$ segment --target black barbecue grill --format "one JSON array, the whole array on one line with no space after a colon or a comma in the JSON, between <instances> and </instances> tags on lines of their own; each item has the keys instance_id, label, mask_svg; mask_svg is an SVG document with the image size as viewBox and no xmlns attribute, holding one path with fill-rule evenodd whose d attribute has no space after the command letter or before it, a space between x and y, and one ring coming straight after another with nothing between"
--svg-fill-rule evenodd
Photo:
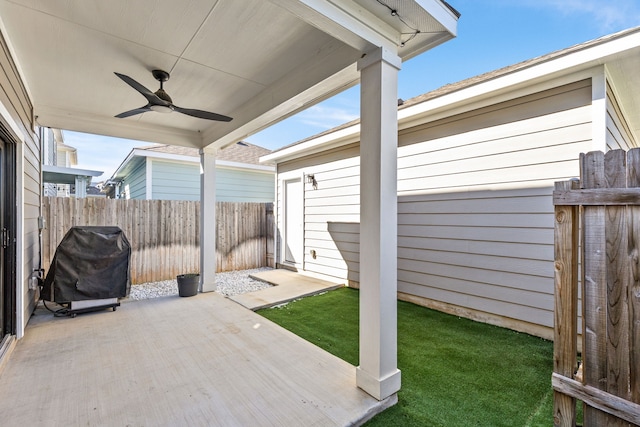
<instances>
[{"instance_id":1,"label":"black barbecue grill","mask_svg":"<svg viewBox=\"0 0 640 427\"><path fill-rule=\"evenodd\" d=\"M130 288L130 277L129 268L131 247L121 228L113 226L76 226L68 231L57 248L42 288L42 298L47 301L53 301L59 304L68 305L68 313L74 318L76 313L109 308L116 309L120 304L117 299L128 296Z\"/></svg>"}]
</instances>

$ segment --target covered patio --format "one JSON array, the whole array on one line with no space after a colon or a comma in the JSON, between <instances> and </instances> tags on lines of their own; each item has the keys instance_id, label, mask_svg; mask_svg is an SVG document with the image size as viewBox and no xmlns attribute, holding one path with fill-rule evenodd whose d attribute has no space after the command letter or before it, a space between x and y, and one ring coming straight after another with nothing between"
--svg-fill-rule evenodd
<instances>
[{"instance_id":1,"label":"covered patio","mask_svg":"<svg viewBox=\"0 0 640 427\"><path fill-rule=\"evenodd\" d=\"M39 181L33 164L19 167L17 230L24 230L17 240L19 268L15 280L15 337L19 340L10 364L0 378L4 418L13 421L39 414L36 421L43 422L44 417L102 420L134 413L129 398L152 393L158 398L145 398L142 413L152 419L189 421L190 416L220 420L218 424L253 424L262 417L267 425L350 424L377 405L356 386L380 402L394 397L401 385L396 352L397 144L397 81L402 62L454 38L459 14L443 0L210 0L96 1L0 0L0 28L8 78L0 81L8 99L0 97L1 114L11 139L20 145L24 165L41 154L35 132L41 126L198 148L201 154L200 292L215 292L215 152L360 82L361 86L361 231L362 263L370 266L360 276L360 364L355 370L268 324L258 327L255 314L228 308L216 295L201 295L183 304L195 307L170 308L174 301L148 302L109 315L90 315L76 320L81 327L65 328L61 320L40 324L35 316L26 327L37 295L28 278L37 265L37 252L25 236L37 235L36 203ZM197 118L190 109L215 113L231 120ZM176 105L155 99L158 86L172 95ZM135 311L135 317L109 329L103 324ZM180 403L169 405L169 397L183 391ZM222 401L226 387L234 391L232 401ZM179 360L169 359L169 354L186 347ZM41 359L39 350L47 348L51 356ZM349 411L338 405L337 400L348 402ZM45 387L36 383L43 376L48 378ZM310 410L312 418L295 419ZM272 363L257 362L266 354ZM189 314L188 325L178 322ZM102 401L102 391L112 398Z\"/></svg>"},{"instance_id":2,"label":"covered patio","mask_svg":"<svg viewBox=\"0 0 640 427\"><path fill-rule=\"evenodd\" d=\"M357 425L395 402L396 397L380 402L355 386L354 367L217 293L205 293L190 298L170 297L125 302L115 312L105 311L83 314L75 318L55 317L43 308L38 308L0 378L0 413L6 426L82 425L249 426L335 426Z\"/></svg>"}]
</instances>

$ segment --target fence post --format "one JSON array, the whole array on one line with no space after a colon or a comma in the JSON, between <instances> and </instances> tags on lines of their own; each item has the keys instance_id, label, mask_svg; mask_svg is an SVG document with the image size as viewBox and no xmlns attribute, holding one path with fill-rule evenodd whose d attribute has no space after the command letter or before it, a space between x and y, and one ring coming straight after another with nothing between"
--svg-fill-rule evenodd
<instances>
[{"instance_id":1,"label":"fence post","mask_svg":"<svg viewBox=\"0 0 640 427\"><path fill-rule=\"evenodd\" d=\"M578 207L557 205L555 209L555 218L554 237L555 241L554 252L555 313L554 324L554 372L568 378L573 378L577 365L577 317L578 295ZM571 427L576 426L576 402L575 398L554 390L554 426ZM555 190L560 191L574 189L580 185L577 181L555 182Z\"/></svg>"},{"instance_id":2,"label":"fence post","mask_svg":"<svg viewBox=\"0 0 640 427\"><path fill-rule=\"evenodd\" d=\"M629 323L630 347L630 386L631 400L634 402L640 402L640 206L628 206L628 226L631 231L628 246L628 251L630 258L630 273L628 295L629 313L630 319ZM634 149L627 152L627 186L631 188L636 188L640 187L640 150Z\"/></svg>"},{"instance_id":3,"label":"fence post","mask_svg":"<svg viewBox=\"0 0 640 427\"><path fill-rule=\"evenodd\" d=\"M274 243L275 226L274 211L274 203L265 203L265 222L266 234L265 238L266 242L266 253L265 266L275 268Z\"/></svg>"}]
</instances>

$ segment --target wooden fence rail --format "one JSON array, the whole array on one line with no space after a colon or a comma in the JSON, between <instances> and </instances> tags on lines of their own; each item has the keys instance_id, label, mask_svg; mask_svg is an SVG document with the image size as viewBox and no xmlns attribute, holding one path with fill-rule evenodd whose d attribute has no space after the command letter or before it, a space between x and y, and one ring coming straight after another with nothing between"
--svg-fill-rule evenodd
<instances>
[{"instance_id":1,"label":"wooden fence rail","mask_svg":"<svg viewBox=\"0 0 640 427\"><path fill-rule=\"evenodd\" d=\"M640 148L628 151L614 150L607 153L591 152L580 156L581 176L580 181L557 182L554 194L555 216L555 327L553 388L554 392L554 426L576 426L576 398L584 403L584 426L621 426L640 425ZM582 261L582 373L578 376L578 261Z\"/></svg>"},{"instance_id":2,"label":"wooden fence rail","mask_svg":"<svg viewBox=\"0 0 640 427\"><path fill-rule=\"evenodd\" d=\"M72 198L44 197L43 213L47 226L43 232L42 245L43 266L47 272L58 245L68 230L73 226L112 225L121 227L132 246L132 255L130 267L132 283L144 283L171 279L182 273L199 272L200 254L199 246L200 220L199 202L163 200L134 200L95 198L76 199ZM239 270L273 265L273 204L220 202L216 204L217 218L216 245L217 271Z\"/></svg>"}]
</instances>

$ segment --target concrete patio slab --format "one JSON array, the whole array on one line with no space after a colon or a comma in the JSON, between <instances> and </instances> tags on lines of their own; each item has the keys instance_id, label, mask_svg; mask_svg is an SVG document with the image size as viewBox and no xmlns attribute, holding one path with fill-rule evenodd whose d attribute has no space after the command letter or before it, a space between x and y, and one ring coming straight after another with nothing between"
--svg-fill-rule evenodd
<instances>
[{"instance_id":1,"label":"concrete patio slab","mask_svg":"<svg viewBox=\"0 0 640 427\"><path fill-rule=\"evenodd\" d=\"M261 272L250 275L251 278L264 281L274 285L273 287L256 291L228 297L228 298L249 309L254 311L260 309L270 307L304 297L343 287L344 283L332 282L313 277L284 269L273 270Z\"/></svg>"},{"instance_id":2,"label":"concrete patio slab","mask_svg":"<svg viewBox=\"0 0 640 427\"><path fill-rule=\"evenodd\" d=\"M90 425L183 426L333 426L356 425L397 401L396 397L381 403L356 387L354 367L215 292L187 298L169 297L125 302L115 312L109 311L81 314L74 318L56 318L39 307L27 326L25 337L19 341L0 375L0 410L4 426Z\"/></svg>"}]
</instances>

